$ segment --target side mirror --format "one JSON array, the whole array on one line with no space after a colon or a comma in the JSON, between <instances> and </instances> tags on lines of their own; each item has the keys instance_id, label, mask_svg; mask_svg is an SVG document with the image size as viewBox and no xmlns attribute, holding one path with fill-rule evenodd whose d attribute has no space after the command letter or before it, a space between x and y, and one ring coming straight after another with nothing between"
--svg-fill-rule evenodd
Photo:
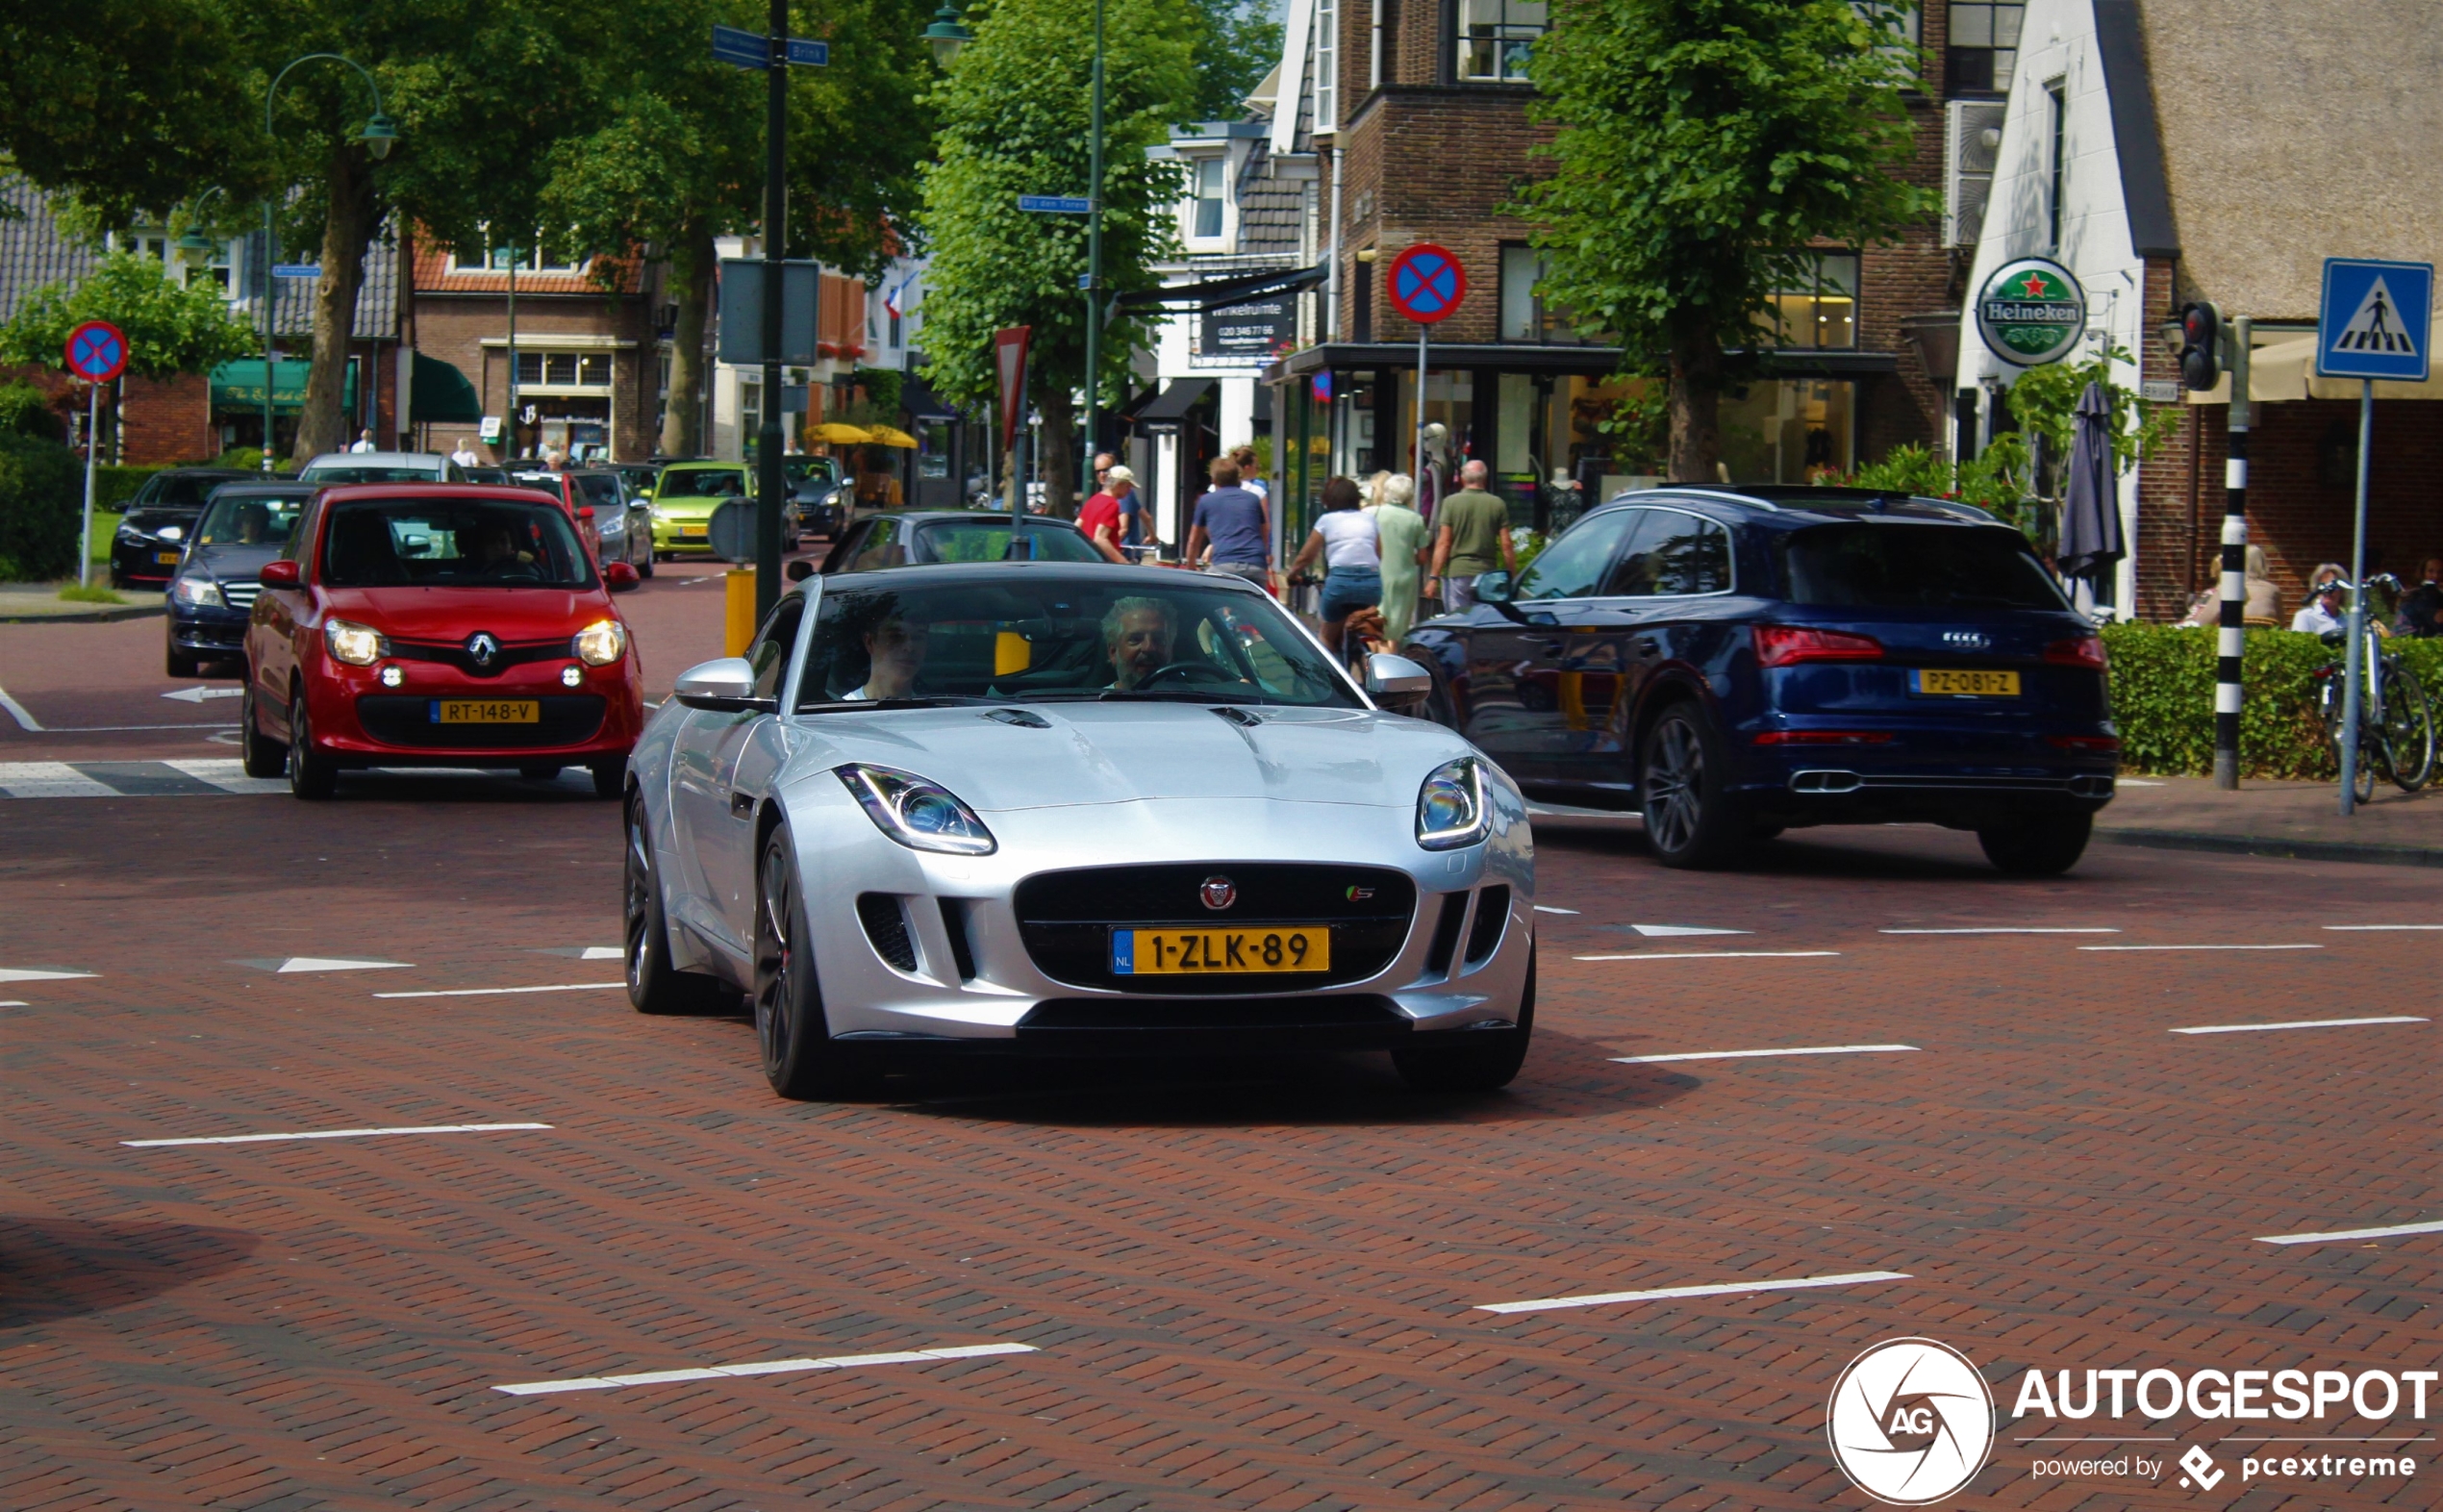
<instances>
[{"instance_id":1,"label":"side mirror","mask_svg":"<svg viewBox=\"0 0 2443 1512\"><path fill-rule=\"evenodd\" d=\"M575 513L579 520L590 521L594 518L594 510L590 504L578 508Z\"/></svg>"},{"instance_id":2,"label":"side mirror","mask_svg":"<svg viewBox=\"0 0 2443 1512\"><path fill-rule=\"evenodd\" d=\"M785 567L784 572L787 579L793 583L803 582L816 574L816 566L811 560L801 558L790 561Z\"/></svg>"},{"instance_id":3,"label":"side mirror","mask_svg":"<svg viewBox=\"0 0 2443 1512\"><path fill-rule=\"evenodd\" d=\"M1394 712L1412 713L1424 705L1432 690L1432 679L1428 669L1407 657L1389 653L1371 653L1366 660L1365 691L1381 706Z\"/></svg>"},{"instance_id":4,"label":"side mirror","mask_svg":"<svg viewBox=\"0 0 2443 1512\"><path fill-rule=\"evenodd\" d=\"M1514 586L1511 575L1507 570L1494 569L1478 575L1474 587L1474 595L1478 600L1490 603L1505 603L1511 599Z\"/></svg>"},{"instance_id":5,"label":"side mirror","mask_svg":"<svg viewBox=\"0 0 2443 1512\"><path fill-rule=\"evenodd\" d=\"M301 585L300 564L293 559L280 559L264 564L259 574L259 582L263 588L295 589Z\"/></svg>"},{"instance_id":6,"label":"side mirror","mask_svg":"<svg viewBox=\"0 0 2443 1512\"><path fill-rule=\"evenodd\" d=\"M730 657L705 662L688 669L676 679L672 695L687 708L718 712L773 712L777 700L754 696L754 669L745 659Z\"/></svg>"},{"instance_id":7,"label":"side mirror","mask_svg":"<svg viewBox=\"0 0 2443 1512\"><path fill-rule=\"evenodd\" d=\"M604 566L602 575L606 586L613 592L621 592L634 589L641 583L640 574L632 565L624 561L616 561Z\"/></svg>"}]
</instances>

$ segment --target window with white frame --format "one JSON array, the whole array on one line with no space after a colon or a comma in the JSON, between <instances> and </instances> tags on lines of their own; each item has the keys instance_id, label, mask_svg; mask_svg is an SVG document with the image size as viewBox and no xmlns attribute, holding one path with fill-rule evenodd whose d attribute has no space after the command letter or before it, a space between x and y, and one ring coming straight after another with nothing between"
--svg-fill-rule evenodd
<instances>
[{"instance_id":1,"label":"window with white frame","mask_svg":"<svg viewBox=\"0 0 2443 1512\"><path fill-rule=\"evenodd\" d=\"M1457 74L1463 80L1477 82L1525 82L1533 44L1549 28L1549 6L1545 0L1457 0Z\"/></svg>"},{"instance_id":2,"label":"window with white frame","mask_svg":"<svg viewBox=\"0 0 2443 1512\"><path fill-rule=\"evenodd\" d=\"M1319 135L1337 133L1337 0L1315 0L1314 32L1314 67L1315 110L1313 131Z\"/></svg>"},{"instance_id":3,"label":"window with white frame","mask_svg":"<svg viewBox=\"0 0 2443 1512\"><path fill-rule=\"evenodd\" d=\"M1950 92L1974 94L2007 92L2013 73L2026 6L2022 3L1991 3L1987 0L1952 0L1948 7L1947 86Z\"/></svg>"},{"instance_id":4,"label":"window with white frame","mask_svg":"<svg viewBox=\"0 0 2443 1512\"><path fill-rule=\"evenodd\" d=\"M592 261L592 255L578 250L571 235L541 233L516 244L494 238L487 226L474 240L453 244L450 255L450 271L505 271L514 265L519 272L561 273L582 273Z\"/></svg>"},{"instance_id":5,"label":"window with white frame","mask_svg":"<svg viewBox=\"0 0 2443 1512\"><path fill-rule=\"evenodd\" d=\"M516 354L517 379L521 391L560 390L608 391L612 383L613 354L606 352L563 352L527 350L521 347Z\"/></svg>"},{"instance_id":6,"label":"window with white frame","mask_svg":"<svg viewBox=\"0 0 2443 1512\"><path fill-rule=\"evenodd\" d=\"M1199 239L1219 239L1224 233L1227 162L1223 155L1211 155L1191 159L1191 184L1193 196L1188 236Z\"/></svg>"}]
</instances>

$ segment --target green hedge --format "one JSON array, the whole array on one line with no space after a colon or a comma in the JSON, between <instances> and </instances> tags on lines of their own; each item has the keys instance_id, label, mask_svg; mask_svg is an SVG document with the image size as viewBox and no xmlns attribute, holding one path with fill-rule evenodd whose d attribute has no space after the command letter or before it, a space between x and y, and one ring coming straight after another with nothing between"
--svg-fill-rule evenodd
<instances>
[{"instance_id":1,"label":"green hedge","mask_svg":"<svg viewBox=\"0 0 2443 1512\"><path fill-rule=\"evenodd\" d=\"M95 507L97 512L123 512L124 502L133 496L147 479L164 468L160 466L118 466L104 464L95 468Z\"/></svg>"},{"instance_id":2,"label":"green hedge","mask_svg":"<svg viewBox=\"0 0 2443 1512\"><path fill-rule=\"evenodd\" d=\"M2108 650L2114 717L2123 741L2123 765L2131 771L2202 775L2212 771L2217 632L2210 628L2180 629L2138 623L2107 625L2102 632ZM2324 740L2312 674L2339 653L2313 635L2254 628L2247 633L2241 722L2242 774L2257 777L2330 780L2337 776L2333 754ZM2402 654L2431 700L2443 699L2443 638L2385 643Z\"/></svg>"},{"instance_id":3,"label":"green hedge","mask_svg":"<svg viewBox=\"0 0 2443 1512\"><path fill-rule=\"evenodd\" d=\"M0 433L0 580L47 580L74 573L81 522L82 469L73 453L57 441L30 435Z\"/></svg>"}]
</instances>

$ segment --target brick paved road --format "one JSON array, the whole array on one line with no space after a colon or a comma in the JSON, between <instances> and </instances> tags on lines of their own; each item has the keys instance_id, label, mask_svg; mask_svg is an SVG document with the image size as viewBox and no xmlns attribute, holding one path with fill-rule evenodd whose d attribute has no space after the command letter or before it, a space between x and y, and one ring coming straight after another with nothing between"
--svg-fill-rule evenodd
<instances>
[{"instance_id":1,"label":"brick paved road","mask_svg":"<svg viewBox=\"0 0 2443 1512\"><path fill-rule=\"evenodd\" d=\"M762 1087L743 1020L646 1021L612 991L408 998L375 994L614 982L617 964L579 956L617 940L615 809L521 798L507 784L455 800L20 799L0 807L0 968L98 970L85 978L0 980L9 1132L0 1213L0 1506L4 1508L1713 1508L1867 1507L1825 1450L1825 1398L1845 1362L1874 1341L1923 1332L1970 1353L2002 1399L2001 1443L1967 1503L2016 1507L2435 1505L2432 1424L2329 1419L2322 1432L2428 1437L2414 1479L2190 1490L2029 1478L2036 1426L2005 1416L2027 1367L2436 1369L2443 1235L2276 1247L2254 1237L2443 1219L2435 1023L2179 1037L2173 1026L2434 1012L2438 934L2327 931L2346 922L2443 923L2443 879L2410 871L2103 848L2063 882L2002 881L1962 836L1888 829L1786 840L1754 870L1696 878L1653 869L1624 822L1540 825L1544 916L1538 1046L1510 1093L1473 1101L1412 1097L1379 1065L966 1069L852 1107L781 1104ZM521 1397L497 1384L1004 1342L1038 1352ZM1877 1271L1909 1276L1878 1284L1497 1316L1479 1303ZM2130 1418L2074 1426L2168 1440L2134 1448L2160 1462L2203 1442L2235 1476L2233 1434L2319 1428ZM149 1148L120 1140L502 1121L549 1129ZM1607 1057L1886 1042L1916 1052L1624 1065ZM2084 945L2310 944L2291 951L2099 952ZM1891 935L1880 929L2118 928L2112 935ZM381 958L394 969L272 972L291 958ZM1837 951L1835 955L1659 959L1723 951ZM1752 932L1645 936L1635 923Z\"/></svg>"}]
</instances>

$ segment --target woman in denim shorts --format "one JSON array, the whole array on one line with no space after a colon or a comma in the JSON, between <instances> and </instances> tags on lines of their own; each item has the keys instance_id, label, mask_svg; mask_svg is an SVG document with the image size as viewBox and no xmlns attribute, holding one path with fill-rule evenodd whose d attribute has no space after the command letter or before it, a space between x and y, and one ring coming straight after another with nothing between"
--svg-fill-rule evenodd
<instances>
[{"instance_id":1,"label":"woman in denim shorts","mask_svg":"<svg viewBox=\"0 0 2443 1512\"><path fill-rule=\"evenodd\" d=\"M1382 593L1378 542L1373 519L1362 511L1362 492L1353 479L1335 476L1325 483L1320 495L1323 512L1291 567L1289 575L1294 578L1320 554L1326 567L1319 610L1322 639L1335 655L1341 652L1346 620L1352 612L1380 604Z\"/></svg>"}]
</instances>

